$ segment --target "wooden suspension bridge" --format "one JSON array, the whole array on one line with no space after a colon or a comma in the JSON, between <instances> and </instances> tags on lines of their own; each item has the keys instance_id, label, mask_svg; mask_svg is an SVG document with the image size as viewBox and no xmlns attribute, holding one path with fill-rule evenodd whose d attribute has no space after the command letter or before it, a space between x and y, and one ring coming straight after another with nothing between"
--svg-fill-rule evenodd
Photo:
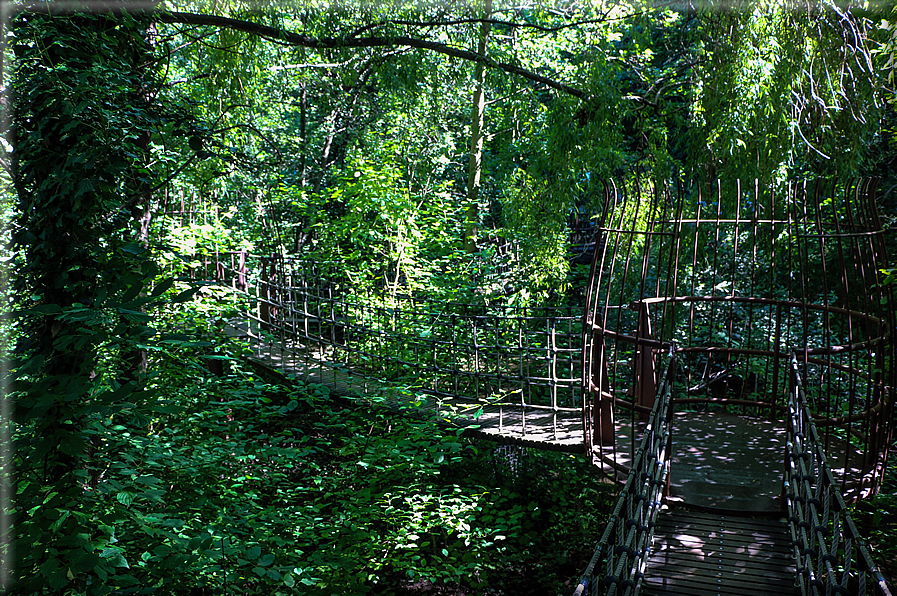
<instances>
[{"instance_id":1,"label":"wooden suspension bridge","mask_svg":"<svg viewBox=\"0 0 897 596\"><path fill-rule=\"evenodd\" d=\"M326 384L335 392L372 399L387 408L434 419L501 442L588 455L604 473L624 484L616 509L576 594L891 594L849 516L846 504L875 494L881 483L893 434L895 369L893 297L878 271L885 261L884 230L876 214L874 184L796 184L777 192L737 183L707 189L657 184L607 189L592 261L584 314L564 309L445 304L403 296L368 295L355 291L335 267L277 256L257 257L237 253L215 259L215 279L248 295L253 308L225 330L250 342L256 362L289 377Z\"/></svg>"}]
</instances>

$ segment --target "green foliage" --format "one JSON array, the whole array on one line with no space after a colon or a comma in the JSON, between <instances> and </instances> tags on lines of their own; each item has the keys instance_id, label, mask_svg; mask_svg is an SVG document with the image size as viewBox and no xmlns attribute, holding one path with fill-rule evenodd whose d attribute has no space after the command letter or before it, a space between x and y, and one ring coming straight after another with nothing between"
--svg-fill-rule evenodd
<instances>
[{"instance_id":1,"label":"green foliage","mask_svg":"<svg viewBox=\"0 0 897 596\"><path fill-rule=\"evenodd\" d=\"M521 245L523 255L517 275L529 278L528 286L535 292L546 294L552 289L565 290L569 265L566 259L567 233L567 209L559 206L551 198L551 192L548 184L528 176L523 170L518 170L512 178L512 184L507 192L504 213L509 235Z\"/></svg>"},{"instance_id":2,"label":"green foliage","mask_svg":"<svg viewBox=\"0 0 897 596\"><path fill-rule=\"evenodd\" d=\"M881 103L879 73L872 65L870 36L877 27L870 14L822 2L809 4L806 10L792 10L783 5L745 4L727 12L712 11L703 15L699 31L706 58L699 72L690 165L709 178L759 178L768 183L799 175L837 174L844 176L867 175L872 165L868 160L878 140Z\"/></svg>"},{"instance_id":3,"label":"green foliage","mask_svg":"<svg viewBox=\"0 0 897 596\"><path fill-rule=\"evenodd\" d=\"M162 283L152 292L146 292L146 282L158 272L139 240L135 217L140 215L155 177L148 155L151 131L163 126L166 117L148 99L156 84L144 35L146 22L129 16L77 15L55 18L25 13L13 21L16 74L14 181L17 198L13 237L16 264L13 282L17 344L12 365L16 414L13 430L16 447L16 589L24 594L61 589L95 578L90 593L105 593L101 580L125 565L114 545L113 517L104 517L82 500L85 487L94 487L102 473L93 456L106 440L110 428L133 416L137 405L154 397L142 384L141 347L153 333L145 309L160 300L173 281Z\"/></svg>"},{"instance_id":4,"label":"green foliage","mask_svg":"<svg viewBox=\"0 0 897 596\"><path fill-rule=\"evenodd\" d=\"M94 418L87 430L95 449L87 467L74 473L79 484L61 496L26 471L19 483L20 498L39 493L19 529L23 546L40 530L71 547L40 562L26 554L21 573L31 573L52 591L64 589L73 594L132 593L186 594L200 588L216 593L273 594L341 594L388 593L406 582L488 587L501 593L566 593L565 582L578 573L590 555L594 538L599 532L615 488L597 485L587 462L570 456L479 443L433 425L331 396L325 387L299 385L289 390L261 383L242 363L242 349L217 337L198 343L190 331L180 339L172 336L155 347L148 391L106 416ZM214 377L204 366L212 349L228 364L229 374ZM208 315L192 301L183 307L200 325ZM556 537L565 536L560 549Z\"/></svg>"},{"instance_id":5,"label":"green foliage","mask_svg":"<svg viewBox=\"0 0 897 596\"><path fill-rule=\"evenodd\" d=\"M292 48L233 31L156 25L155 47L147 43L147 20L126 15L16 16L12 48L16 56L15 163L16 336L16 523L17 589L23 593L186 593L194 587L213 593L382 593L411 580L517 593L566 593L563 582L581 572L602 522L608 493L591 479L585 463L567 456L497 448L330 397L319 387L286 391L263 384L241 364L242 352L218 333L239 306L234 294L159 278L160 267L180 275L198 271L201 256L234 249L307 253L330 260L390 305L415 292L452 300L534 303L566 299L573 269L568 262L565 216L569 210L593 207L602 179L631 172L775 178L823 169L852 175L883 167L893 152L879 126L878 79L866 60L868 39L892 36L863 15L821 5L806 13L754 6L732 11L681 12L627 3L610 7L501 8L489 43L489 56L586 89L589 100L572 99L494 70L486 75L485 155L478 221L482 238L515 241L522 260L502 263L485 243L473 256L463 250L472 65L432 53L391 48ZM467 19L477 8L312 4L287 12L274 3L227 5L233 16L323 37L410 36L472 48L480 25ZM151 256L135 219L163 198L194 197L205 205L205 219L160 216ZM627 225L643 226L644 214L621 214ZM711 280L709 260L689 275ZM210 375L209 362L225 363L229 373ZM165 302L183 305L162 313Z\"/></svg>"},{"instance_id":6,"label":"green foliage","mask_svg":"<svg viewBox=\"0 0 897 596\"><path fill-rule=\"evenodd\" d=\"M873 559L888 580L890 586L894 586L897 576L897 464L892 451L879 494L872 498L858 503L851 510L860 534L867 539Z\"/></svg>"},{"instance_id":7,"label":"green foliage","mask_svg":"<svg viewBox=\"0 0 897 596\"><path fill-rule=\"evenodd\" d=\"M316 239L310 247L316 257L326 262L339 263L342 271L360 287L375 286L386 289L393 299L398 291L412 293L425 286L436 271L432 264L458 248L457 221L444 186L417 188L414 181L405 177L393 162L393 154L400 149L386 144L379 154L353 157L347 174L330 194L313 196L295 204L300 216L316 230Z\"/></svg>"}]
</instances>

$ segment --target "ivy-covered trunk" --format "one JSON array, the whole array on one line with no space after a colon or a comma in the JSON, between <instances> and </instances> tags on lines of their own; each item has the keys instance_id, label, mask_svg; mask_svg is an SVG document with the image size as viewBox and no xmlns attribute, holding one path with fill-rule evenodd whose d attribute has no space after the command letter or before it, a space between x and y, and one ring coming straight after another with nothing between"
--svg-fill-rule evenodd
<instances>
[{"instance_id":1,"label":"ivy-covered trunk","mask_svg":"<svg viewBox=\"0 0 897 596\"><path fill-rule=\"evenodd\" d=\"M151 87L145 24L139 16L101 14L54 16L23 13L12 22L15 37L14 182L18 198L13 240L17 260L12 284L19 313L13 373L16 381L16 577L20 593L41 593L45 587L98 594L107 573L123 563L103 520L92 519L82 500L101 472L91 466L90 453L106 426L111 425L139 388L127 373L137 340L147 334L146 316L133 306L154 266L144 257L134 220L152 180L145 161L148 131L156 127L151 104L137 97Z\"/></svg>"}]
</instances>

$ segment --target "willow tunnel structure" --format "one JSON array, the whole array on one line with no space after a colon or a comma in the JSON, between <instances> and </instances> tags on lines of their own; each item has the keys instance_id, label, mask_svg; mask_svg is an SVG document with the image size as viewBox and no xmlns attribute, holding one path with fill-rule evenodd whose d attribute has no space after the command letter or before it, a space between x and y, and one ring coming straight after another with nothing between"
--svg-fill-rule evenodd
<instances>
[{"instance_id":1,"label":"willow tunnel structure","mask_svg":"<svg viewBox=\"0 0 897 596\"><path fill-rule=\"evenodd\" d=\"M673 352L678 363L671 404L682 428L739 419L751 426L777 428L785 424L792 352L796 354L807 397L829 461L845 494L859 499L878 489L892 433L895 359L893 299L880 270L886 261L884 230L876 209L874 184L825 181L766 188L758 184L717 183L711 187L681 184L608 185L588 287L583 336L583 389L585 445L596 465L625 476L634 457L636 441L654 404L661 371L660 355Z\"/></svg>"}]
</instances>

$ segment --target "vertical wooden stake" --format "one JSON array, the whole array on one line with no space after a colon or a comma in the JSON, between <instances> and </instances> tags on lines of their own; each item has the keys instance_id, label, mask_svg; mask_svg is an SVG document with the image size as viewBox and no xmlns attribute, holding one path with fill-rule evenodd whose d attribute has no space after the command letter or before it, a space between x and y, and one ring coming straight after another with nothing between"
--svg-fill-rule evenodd
<instances>
[{"instance_id":1,"label":"vertical wooden stake","mask_svg":"<svg viewBox=\"0 0 897 596\"><path fill-rule=\"evenodd\" d=\"M270 333L270 310L269 306L270 294L267 271L267 259L263 259L259 282L258 301L259 318L261 322L261 329Z\"/></svg>"},{"instance_id":2,"label":"vertical wooden stake","mask_svg":"<svg viewBox=\"0 0 897 596\"><path fill-rule=\"evenodd\" d=\"M590 389L593 397L593 423L594 440L593 444L598 445L611 446L615 445L615 429L613 411L613 396L610 390L605 343L603 337L595 337L592 344L593 348ZM597 392L597 399L594 398Z\"/></svg>"},{"instance_id":3,"label":"vertical wooden stake","mask_svg":"<svg viewBox=\"0 0 897 596\"><path fill-rule=\"evenodd\" d=\"M634 363L636 383L635 388L635 400L638 405L649 408L653 408L656 399L657 385L656 370L653 350L649 347L641 344L640 339L652 339L652 333L647 303L640 302L637 307L639 311L636 335L636 354ZM649 417L648 412L639 412L640 421L647 421Z\"/></svg>"}]
</instances>

